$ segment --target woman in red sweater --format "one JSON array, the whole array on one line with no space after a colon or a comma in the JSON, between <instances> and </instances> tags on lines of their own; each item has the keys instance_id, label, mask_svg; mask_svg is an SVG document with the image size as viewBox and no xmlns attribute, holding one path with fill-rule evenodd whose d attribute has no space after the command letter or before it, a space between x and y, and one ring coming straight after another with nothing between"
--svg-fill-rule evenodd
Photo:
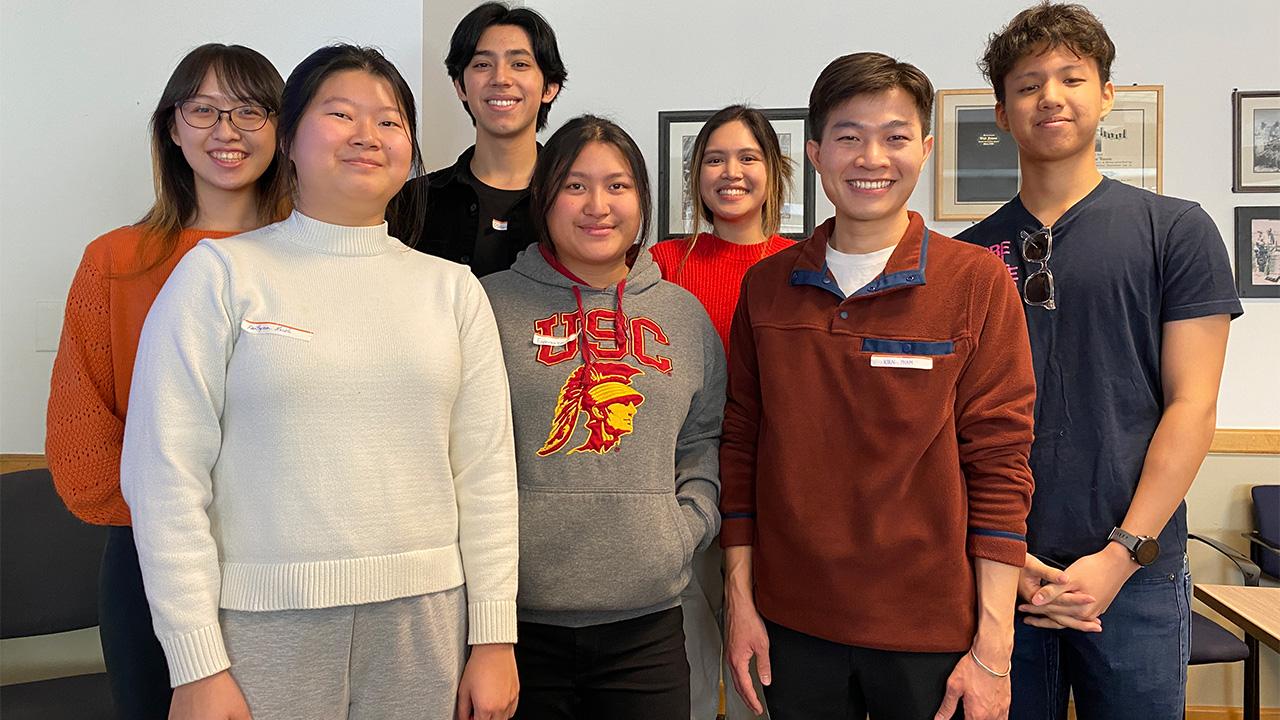
<instances>
[{"instance_id":1,"label":"woman in red sweater","mask_svg":"<svg viewBox=\"0 0 1280 720\"><path fill-rule=\"evenodd\" d=\"M101 644L118 716L124 718L167 718L171 694L167 664L153 631L131 527L129 511L120 491L120 458L131 377L140 331L150 306L178 260L202 238L220 238L260 227L288 215L289 203L276 147L276 117L284 81L264 55L239 45L206 44L191 51L176 67L151 115L150 129L155 191L155 204L137 224L121 227L96 239L87 247L69 291L59 349L54 362L47 415L46 456L57 490L70 511L87 523L111 526L99 578L99 613Z\"/></svg>"},{"instance_id":2,"label":"woman in red sweater","mask_svg":"<svg viewBox=\"0 0 1280 720\"><path fill-rule=\"evenodd\" d=\"M795 243L777 234L792 177L792 163L782 154L778 138L770 122L759 110L734 104L715 113L702 128L694 143L689 178L689 196L700 200L691 236L659 242L650 249L664 277L692 292L705 307L727 351L730 325L745 272L756 262ZM715 717L719 699L723 590L720 547L714 541L709 549L694 556L693 579L682 596L687 651L691 670L692 703L695 717ZM728 719L754 717L734 693L726 694ZM710 224L712 232L698 232L704 222Z\"/></svg>"},{"instance_id":3,"label":"woman in red sweater","mask_svg":"<svg viewBox=\"0 0 1280 720\"><path fill-rule=\"evenodd\" d=\"M690 236L658 242L650 250L666 279L692 292L706 308L726 348L729 327L744 273L754 263L793 244L790 240L777 235L793 172L790 161L782 153L777 136L769 120L759 110L736 104L716 112L702 128L693 145L688 195L700 201ZM709 224L712 232L699 232L704 223Z\"/></svg>"}]
</instances>

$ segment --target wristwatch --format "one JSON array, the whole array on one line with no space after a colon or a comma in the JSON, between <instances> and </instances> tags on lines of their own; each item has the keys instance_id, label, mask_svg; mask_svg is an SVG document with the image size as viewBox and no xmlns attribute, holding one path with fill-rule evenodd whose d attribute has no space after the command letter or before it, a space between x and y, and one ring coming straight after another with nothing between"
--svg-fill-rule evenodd
<instances>
[{"instance_id":1,"label":"wristwatch","mask_svg":"<svg viewBox=\"0 0 1280 720\"><path fill-rule=\"evenodd\" d=\"M1108 542L1116 542L1128 550L1132 559L1141 566L1146 567L1153 563L1158 557L1160 553L1160 545L1155 538L1147 536L1137 536L1129 533L1118 527L1114 527L1108 538Z\"/></svg>"}]
</instances>

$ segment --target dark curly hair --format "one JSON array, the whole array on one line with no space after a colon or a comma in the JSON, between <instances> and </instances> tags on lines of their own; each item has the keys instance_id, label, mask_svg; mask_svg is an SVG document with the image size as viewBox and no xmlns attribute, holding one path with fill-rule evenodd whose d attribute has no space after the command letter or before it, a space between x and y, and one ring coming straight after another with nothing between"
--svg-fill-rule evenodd
<instances>
[{"instance_id":1,"label":"dark curly hair","mask_svg":"<svg viewBox=\"0 0 1280 720\"><path fill-rule=\"evenodd\" d=\"M1004 84L1005 78L1017 62L1028 55L1048 52L1064 46L1079 57L1092 59L1096 64L1102 83L1110 81L1112 64L1115 58L1115 47L1099 19L1083 5L1055 3L1045 1L1021 11L999 32L990 37L979 67L992 86L998 101L1004 102L1006 94Z\"/></svg>"}]
</instances>

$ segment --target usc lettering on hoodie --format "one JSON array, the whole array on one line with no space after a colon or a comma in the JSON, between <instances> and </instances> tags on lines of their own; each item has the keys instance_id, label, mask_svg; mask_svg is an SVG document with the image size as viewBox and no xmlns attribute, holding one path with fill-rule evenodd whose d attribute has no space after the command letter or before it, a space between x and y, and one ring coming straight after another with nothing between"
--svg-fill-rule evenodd
<instances>
[{"instance_id":1,"label":"usc lettering on hoodie","mask_svg":"<svg viewBox=\"0 0 1280 720\"><path fill-rule=\"evenodd\" d=\"M521 620L565 626L584 626L624 620L675 607L688 580L693 551L709 545L718 532L718 448L726 379L723 348L702 306L691 294L665 281L648 253L640 253L624 281L605 289L590 288L562 267L554 257L533 245L518 257L511 269L482 279L498 321L512 396L519 482L521 558L517 606Z\"/></svg>"}]
</instances>

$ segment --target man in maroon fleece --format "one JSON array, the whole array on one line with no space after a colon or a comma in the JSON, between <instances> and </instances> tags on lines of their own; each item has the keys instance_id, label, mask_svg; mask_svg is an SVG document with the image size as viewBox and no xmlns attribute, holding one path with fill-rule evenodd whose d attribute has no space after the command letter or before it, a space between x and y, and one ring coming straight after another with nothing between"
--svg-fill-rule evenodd
<instances>
[{"instance_id":1,"label":"man in maroon fleece","mask_svg":"<svg viewBox=\"0 0 1280 720\"><path fill-rule=\"evenodd\" d=\"M808 153L837 212L811 238L760 262L746 276L730 333L730 376L721 451L723 545L726 549L727 655L738 691L757 712L762 707L750 683L747 667L754 656L773 720L840 718L951 718L961 704L966 718L1006 718L1016 585L1026 552L1025 525L1033 486L1028 460L1033 425L1034 381L1026 327L1017 289L1002 263L985 250L932 233L906 205L934 142L928 130L934 88L919 69L877 53L860 53L835 59L820 75L810 96Z\"/></svg>"}]
</instances>

